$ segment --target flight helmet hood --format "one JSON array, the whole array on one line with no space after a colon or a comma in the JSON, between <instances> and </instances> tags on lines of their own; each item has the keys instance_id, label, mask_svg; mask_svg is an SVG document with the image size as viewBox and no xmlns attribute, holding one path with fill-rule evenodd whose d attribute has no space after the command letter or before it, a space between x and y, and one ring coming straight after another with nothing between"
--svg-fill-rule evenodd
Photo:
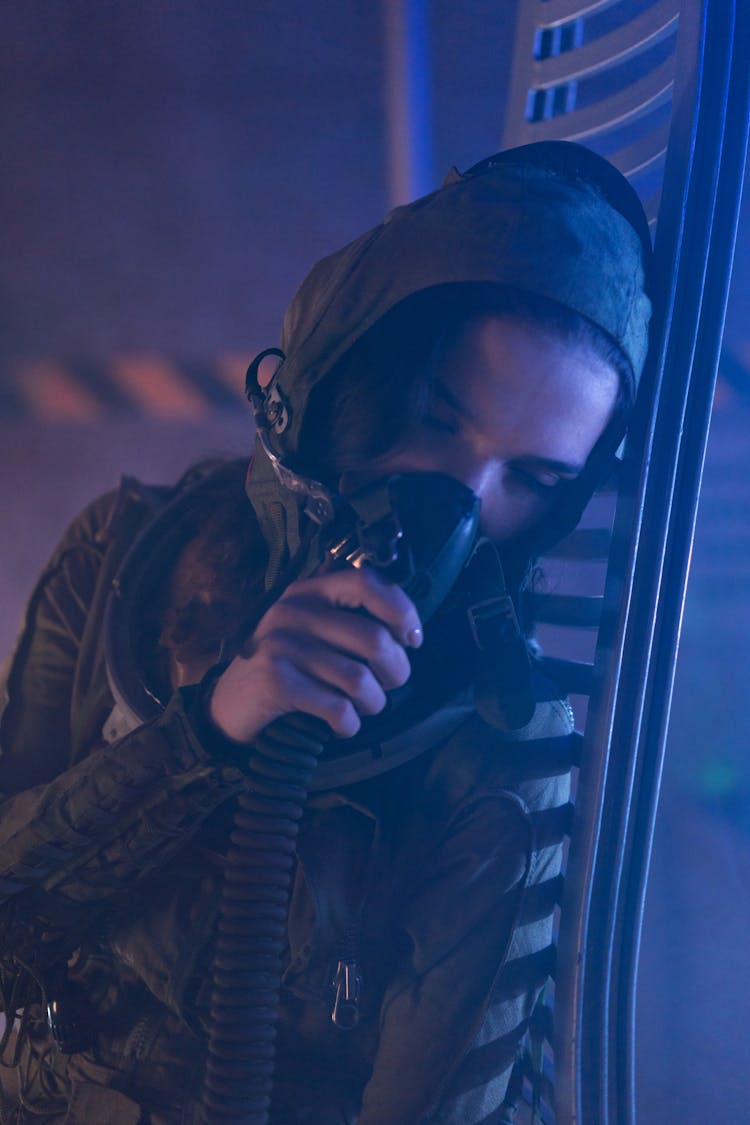
<instances>
[{"instance_id":1,"label":"flight helmet hood","mask_svg":"<svg viewBox=\"0 0 750 1125\"><path fill-rule=\"evenodd\" d=\"M433 293L443 301L453 286L507 287L556 302L590 320L613 339L629 362L636 386L646 358L650 304L645 286L651 242L644 212L633 189L612 165L585 147L567 142L541 142L496 154L462 174L453 168L439 190L389 212L382 223L315 265L291 301L283 323L279 365L269 385L257 387L257 365L248 372L248 388L262 435L248 479L248 494L271 546L270 585L300 542L302 510L324 521L328 497L306 486L315 479L315 466L301 463L300 452L310 396L354 344L392 310L417 294ZM576 499L573 522L595 483Z\"/></svg>"}]
</instances>

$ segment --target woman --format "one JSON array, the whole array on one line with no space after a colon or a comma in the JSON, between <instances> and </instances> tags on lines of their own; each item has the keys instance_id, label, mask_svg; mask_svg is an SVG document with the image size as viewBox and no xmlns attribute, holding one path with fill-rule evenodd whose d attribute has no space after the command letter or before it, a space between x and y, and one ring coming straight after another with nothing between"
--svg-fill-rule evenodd
<instances>
[{"instance_id":1,"label":"woman","mask_svg":"<svg viewBox=\"0 0 750 1125\"><path fill-rule=\"evenodd\" d=\"M535 669L519 596L535 553L570 529L617 448L645 357L649 308L643 275L649 235L636 197L614 169L579 146L543 143L498 155L387 218L384 224L315 266L289 307L279 353L259 357L248 377L261 437L249 472L234 464L197 469L173 490L147 490L133 482L90 506L72 525L34 593L8 682L0 771L4 903L0 909L5 1011L24 1014L5 1046L3 1084L21 1122L40 1112L65 1122L268 1121L381 1125L499 1121L516 1052L544 979L568 789L570 710Z\"/></svg>"}]
</instances>

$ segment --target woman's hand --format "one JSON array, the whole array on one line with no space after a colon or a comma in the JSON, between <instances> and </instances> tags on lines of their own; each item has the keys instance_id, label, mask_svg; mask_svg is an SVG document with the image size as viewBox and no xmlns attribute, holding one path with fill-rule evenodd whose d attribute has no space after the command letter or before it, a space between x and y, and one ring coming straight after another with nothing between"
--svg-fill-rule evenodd
<instances>
[{"instance_id":1,"label":"woman's hand","mask_svg":"<svg viewBox=\"0 0 750 1125\"><path fill-rule=\"evenodd\" d=\"M422 641L421 625L415 606L399 586L387 583L370 568L337 571L292 583L261 620L246 648L246 654L235 658L216 683L210 702L210 720L229 738L242 743L250 743L263 728L278 717L291 712L303 712L323 719L339 737L351 737L360 729L360 716L378 714L386 704L386 692L406 683L411 670L404 646L419 647Z\"/></svg>"}]
</instances>

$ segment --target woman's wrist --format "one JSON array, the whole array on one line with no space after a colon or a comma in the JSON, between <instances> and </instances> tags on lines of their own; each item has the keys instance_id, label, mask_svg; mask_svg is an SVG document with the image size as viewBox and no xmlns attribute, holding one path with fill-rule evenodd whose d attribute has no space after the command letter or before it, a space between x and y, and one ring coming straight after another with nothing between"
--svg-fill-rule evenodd
<instances>
[{"instance_id":1,"label":"woman's wrist","mask_svg":"<svg viewBox=\"0 0 750 1125\"><path fill-rule=\"evenodd\" d=\"M198 686L189 710L190 718L196 734L204 748L213 756L225 759L236 760L245 756L252 740L244 741L233 738L215 718L212 708L214 693L225 666L217 666L210 669Z\"/></svg>"}]
</instances>

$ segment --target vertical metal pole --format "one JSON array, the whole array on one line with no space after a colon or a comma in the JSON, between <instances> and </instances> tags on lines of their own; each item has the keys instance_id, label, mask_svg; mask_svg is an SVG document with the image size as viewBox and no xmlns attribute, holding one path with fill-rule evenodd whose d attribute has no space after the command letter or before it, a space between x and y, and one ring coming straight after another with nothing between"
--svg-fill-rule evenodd
<instances>
[{"instance_id":1,"label":"vertical metal pole","mask_svg":"<svg viewBox=\"0 0 750 1125\"><path fill-rule=\"evenodd\" d=\"M741 0L681 0L681 30L694 27L678 45L678 74L693 75L694 91L678 86L656 244L656 325L661 325L631 436L633 460L625 459L627 472L616 515L604 610L619 601L619 618L603 619L597 658L604 686L586 729L578 801L584 809L583 784L599 793L583 826L577 862L588 852L589 873L577 949L560 950L560 961L575 953L580 970L575 1007L577 1056L570 1081L576 1088L574 1125L631 1125L635 1121L634 1058L635 992L642 913L671 698L678 639L725 308L747 143L749 87L747 4ZM694 3L699 8L700 22L687 21ZM574 863L575 832L570 855Z\"/></svg>"},{"instance_id":2,"label":"vertical metal pole","mask_svg":"<svg viewBox=\"0 0 750 1125\"><path fill-rule=\"evenodd\" d=\"M385 60L385 90L387 131L389 196L390 206L397 206L435 188L432 146L432 123L427 0L383 0Z\"/></svg>"}]
</instances>

